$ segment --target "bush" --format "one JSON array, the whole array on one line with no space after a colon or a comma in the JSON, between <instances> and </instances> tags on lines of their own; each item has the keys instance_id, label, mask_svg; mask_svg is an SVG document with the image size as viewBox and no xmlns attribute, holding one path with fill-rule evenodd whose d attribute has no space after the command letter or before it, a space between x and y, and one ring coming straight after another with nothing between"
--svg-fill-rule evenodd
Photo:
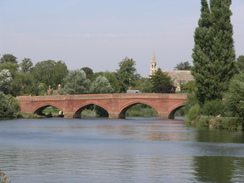
<instances>
[{"instance_id":1,"label":"bush","mask_svg":"<svg viewBox=\"0 0 244 183\"><path fill-rule=\"evenodd\" d=\"M205 102L205 104L203 106L202 111L201 111L203 115L214 116L223 116L223 115L225 111L225 107L222 101L223 100L212 100L214 101L209 101Z\"/></svg>"},{"instance_id":2,"label":"bush","mask_svg":"<svg viewBox=\"0 0 244 183\"><path fill-rule=\"evenodd\" d=\"M1 91L0 94L0 119L13 119L18 117L19 111L19 106L18 102L13 96L9 95L4 95Z\"/></svg>"},{"instance_id":3,"label":"bush","mask_svg":"<svg viewBox=\"0 0 244 183\"><path fill-rule=\"evenodd\" d=\"M188 123L189 123L193 124L194 122L200 114L200 109L201 109L199 104L196 104L192 106L187 113L185 117L185 121Z\"/></svg>"}]
</instances>

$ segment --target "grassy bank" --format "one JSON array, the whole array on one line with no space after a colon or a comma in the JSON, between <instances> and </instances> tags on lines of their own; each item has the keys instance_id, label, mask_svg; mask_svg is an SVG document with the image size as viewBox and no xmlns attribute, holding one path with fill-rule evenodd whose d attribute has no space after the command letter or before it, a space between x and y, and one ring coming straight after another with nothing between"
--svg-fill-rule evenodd
<instances>
[{"instance_id":1,"label":"grassy bank","mask_svg":"<svg viewBox=\"0 0 244 183\"><path fill-rule=\"evenodd\" d=\"M199 116L195 116L195 118L191 120L187 119L185 120L187 124L189 124L195 126L205 127L212 128L220 129L237 130L244 130L243 121L232 117L222 117L198 115Z\"/></svg>"}]
</instances>

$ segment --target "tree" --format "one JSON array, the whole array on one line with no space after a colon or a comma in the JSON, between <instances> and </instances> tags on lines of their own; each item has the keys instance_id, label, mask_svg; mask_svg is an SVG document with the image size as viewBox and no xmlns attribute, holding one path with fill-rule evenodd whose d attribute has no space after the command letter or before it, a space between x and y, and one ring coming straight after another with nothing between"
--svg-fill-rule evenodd
<instances>
[{"instance_id":1,"label":"tree","mask_svg":"<svg viewBox=\"0 0 244 183\"><path fill-rule=\"evenodd\" d=\"M93 79L93 77L94 73L92 69L88 67L82 67L84 68L80 68L86 73L86 78L92 81Z\"/></svg>"},{"instance_id":2,"label":"tree","mask_svg":"<svg viewBox=\"0 0 244 183\"><path fill-rule=\"evenodd\" d=\"M100 75L100 76L97 77L92 83L89 90L89 93L95 94L104 93L111 93L113 92L113 88L112 87L107 79L107 78L104 77Z\"/></svg>"},{"instance_id":3,"label":"tree","mask_svg":"<svg viewBox=\"0 0 244 183\"><path fill-rule=\"evenodd\" d=\"M189 81L189 82L182 84L181 85L181 92L191 93L196 91L197 90L196 86L195 81Z\"/></svg>"},{"instance_id":4,"label":"tree","mask_svg":"<svg viewBox=\"0 0 244 183\"><path fill-rule=\"evenodd\" d=\"M181 62L175 66L174 70L190 70L192 66L190 64L187 60L186 62Z\"/></svg>"},{"instance_id":5,"label":"tree","mask_svg":"<svg viewBox=\"0 0 244 183\"><path fill-rule=\"evenodd\" d=\"M208 0L201 0L202 7L201 10L201 16L198 23L198 27L196 28L194 38L195 44L192 56L194 65L192 69L192 73L195 78L197 90L197 98L200 104L206 103L204 102L218 99L222 99L224 91L227 91L228 82L237 71L234 62L235 58L234 43L232 36L233 36L233 29L230 18L232 14L230 10L231 0L210 0L210 8L207 1Z\"/></svg>"},{"instance_id":6,"label":"tree","mask_svg":"<svg viewBox=\"0 0 244 183\"><path fill-rule=\"evenodd\" d=\"M69 71L68 75L64 78L64 83L65 83L63 88L61 89L60 93L63 94L84 94L88 93L89 90L90 80L86 78L86 75L84 71L79 69L77 70L75 70Z\"/></svg>"},{"instance_id":7,"label":"tree","mask_svg":"<svg viewBox=\"0 0 244 183\"><path fill-rule=\"evenodd\" d=\"M171 80L170 76L169 76L165 73L159 68L158 69L155 73L154 75L151 75L150 80L152 84L152 91L156 93L159 93L166 92L165 89L167 87L173 83ZM171 92L171 87L170 90Z\"/></svg>"},{"instance_id":8,"label":"tree","mask_svg":"<svg viewBox=\"0 0 244 183\"><path fill-rule=\"evenodd\" d=\"M119 88L119 83L117 79L116 74L114 72L110 72L106 71L107 72L103 72L102 75L103 76L106 78L107 78L113 89L114 94L115 93L118 93L120 91Z\"/></svg>"},{"instance_id":9,"label":"tree","mask_svg":"<svg viewBox=\"0 0 244 183\"><path fill-rule=\"evenodd\" d=\"M5 62L10 63L18 64L16 63L18 63L17 58L18 57L16 57L11 54L4 54L0 60L0 63L7 63Z\"/></svg>"},{"instance_id":10,"label":"tree","mask_svg":"<svg viewBox=\"0 0 244 183\"><path fill-rule=\"evenodd\" d=\"M236 63L237 67L239 71L243 71L244 69L244 55L241 55L237 58Z\"/></svg>"},{"instance_id":11,"label":"tree","mask_svg":"<svg viewBox=\"0 0 244 183\"><path fill-rule=\"evenodd\" d=\"M129 88L127 87L133 86L135 85L135 81L136 81L141 78L139 74L136 74L135 61L132 59L130 59L127 57L120 62L119 63L119 69L117 71L117 77L119 82L120 88L120 92L124 92Z\"/></svg>"},{"instance_id":12,"label":"tree","mask_svg":"<svg viewBox=\"0 0 244 183\"><path fill-rule=\"evenodd\" d=\"M10 92L10 90L12 78L11 72L10 74L9 70L5 69L4 68L1 72L0 70L0 91L1 91L5 94L9 94Z\"/></svg>"},{"instance_id":13,"label":"tree","mask_svg":"<svg viewBox=\"0 0 244 183\"><path fill-rule=\"evenodd\" d=\"M34 79L38 81L38 83L43 83L48 86L50 85L52 87L56 87L60 84L63 85L63 80L66 75L67 75L68 71L66 64L62 61L58 61L56 62L52 60L46 60L48 61L44 61L38 62L32 70L31 72L33 75Z\"/></svg>"},{"instance_id":14,"label":"tree","mask_svg":"<svg viewBox=\"0 0 244 183\"><path fill-rule=\"evenodd\" d=\"M229 84L229 89L225 95L224 100L225 103L228 108L228 113L230 117L235 117L239 118L244 119L244 80L244 72L240 72L242 73L238 74L234 77L232 79Z\"/></svg>"},{"instance_id":15,"label":"tree","mask_svg":"<svg viewBox=\"0 0 244 183\"><path fill-rule=\"evenodd\" d=\"M5 63L0 63L0 71L4 69L10 70L9 71L14 79L15 76L17 72L18 74L18 71L19 65L15 63L7 62L3 62Z\"/></svg>"},{"instance_id":16,"label":"tree","mask_svg":"<svg viewBox=\"0 0 244 183\"><path fill-rule=\"evenodd\" d=\"M13 80L11 86L11 95L15 96L26 95L37 95L39 94L38 89L38 85L39 83L35 80L34 80L33 76L29 73L20 72L18 73L17 73L15 78ZM47 90L47 87L44 89Z\"/></svg>"},{"instance_id":17,"label":"tree","mask_svg":"<svg viewBox=\"0 0 244 183\"><path fill-rule=\"evenodd\" d=\"M143 93L152 93L152 86L153 88L150 78L141 78L141 79L137 81L135 87L136 89L141 91Z\"/></svg>"},{"instance_id":18,"label":"tree","mask_svg":"<svg viewBox=\"0 0 244 183\"><path fill-rule=\"evenodd\" d=\"M4 93L0 91L0 119L10 119L17 118L19 109L19 105L16 99L13 97L9 95L4 95Z\"/></svg>"},{"instance_id":19,"label":"tree","mask_svg":"<svg viewBox=\"0 0 244 183\"><path fill-rule=\"evenodd\" d=\"M28 71L29 73L32 68L33 64L30 58L24 58L20 64L21 70L21 71L27 73Z\"/></svg>"}]
</instances>

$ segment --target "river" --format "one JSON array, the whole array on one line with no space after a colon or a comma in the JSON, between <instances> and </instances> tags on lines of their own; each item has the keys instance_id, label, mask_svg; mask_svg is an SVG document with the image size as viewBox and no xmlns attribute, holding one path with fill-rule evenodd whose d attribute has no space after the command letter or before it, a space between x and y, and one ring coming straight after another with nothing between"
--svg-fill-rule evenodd
<instances>
[{"instance_id":1,"label":"river","mask_svg":"<svg viewBox=\"0 0 244 183\"><path fill-rule=\"evenodd\" d=\"M169 183L218 182L244 182L244 136L243 132L191 127L185 125L183 121L179 120L160 120L147 118L141 119L109 120L111 119L62 119L55 118L51 119L25 119L0 121L0 170L7 174L12 180L12 183L85 183L149 183L164 182Z\"/></svg>"}]
</instances>

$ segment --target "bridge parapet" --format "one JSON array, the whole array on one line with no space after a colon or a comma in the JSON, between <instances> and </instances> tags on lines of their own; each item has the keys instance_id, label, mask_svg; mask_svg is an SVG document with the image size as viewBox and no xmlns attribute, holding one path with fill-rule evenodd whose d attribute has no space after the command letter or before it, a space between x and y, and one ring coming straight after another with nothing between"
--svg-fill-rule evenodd
<instances>
[{"instance_id":1,"label":"bridge parapet","mask_svg":"<svg viewBox=\"0 0 244 183\"><path fill-rule=\"evenodd\" d=\"M124 117L127 109L136 104L140 103L148 105L155 109L158 112L159 118L168 118L172 116L172 111L174 111L183 105L187 98L187 94L181 94L147 93L116 93L112 94L93 94L73 95L35 96L18 96L17 99L19 101L22 112L32 113L36 113L47 106L51 105L57 107L65 113L63 114L67 114L66 117L77 117L86 106L93 105L97 105L105 109L109 114L109 118L117 118Z\"/></svg>"},{"instance_id":2,"label":"bridge parapet","mask_svg":"<svg viewBox=\"0 0 244 183\"><path fill-rule=\"evenodd\" d=\"M90 99L105 99L124 98L122 99L131 98L143 98L147 99L154 98L158 98L163 99L161 98L170 99L181 99L185 100L187 98L187 94L180 94L152 93L115 93L113 94L92 94L72 95L57 95L51 96L53 95L41 96L18 96L16 97L18 101L38 101L57 100L71 100Z\"/></svg>"}]
</instances>

